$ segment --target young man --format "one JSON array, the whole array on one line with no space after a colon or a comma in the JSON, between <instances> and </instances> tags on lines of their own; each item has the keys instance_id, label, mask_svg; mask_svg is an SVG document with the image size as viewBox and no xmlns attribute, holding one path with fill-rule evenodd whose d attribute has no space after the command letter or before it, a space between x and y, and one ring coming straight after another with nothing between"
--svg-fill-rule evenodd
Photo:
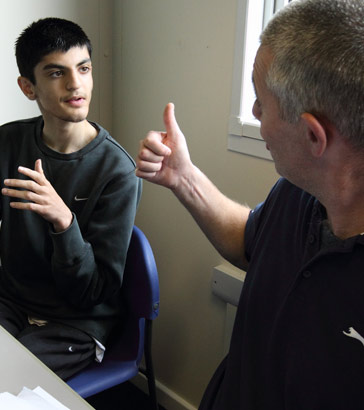
<instances>
[{"instance_id":1,"label":"young man","mask_svg":"<svg viewBox=\"0 0 364 410\"><path fill-rule=\"evenodd\" d=\"M0 205L1 230L0 235L1 266L0 271L0 324L65 380L97 358L101 359L109 334L122 315L122 302L119 295L128 247L141 190L140 180L135 176L135 164L128 154L100 125L87 121L93 85L90 41L79 26L69 21L56 18L46 18L33 23L23 31L16 43L16 56L20 74L18 84L26 97L37 102L42 115L36 118L9 123L0 127L0 178L4 182Z\"/></svg>"},{"instance_id":2,"label":"young man","mask_svg":"<svg viewBox=\"0 0 364 410\"><path fill-rule=\"evenodd\" d=\"M364 401L364 235L364 0L297 0L281 11L270 23L263 33L254 66L253 78L257 96L253 111L261 123L261 133L274 159L277 171L282 175L264 203L251 210L228 199L191 163L184 137L174 117L173 105L167 105L165 112L166 133L151 132L142 142L137 163L137 175L170 188L191 213L218 251L228 260L237 266L248 269L237 313L229 354L217 370L206 391L200 407L204 410L325 410L362 409Z\"/></svg>"}]
</instances>

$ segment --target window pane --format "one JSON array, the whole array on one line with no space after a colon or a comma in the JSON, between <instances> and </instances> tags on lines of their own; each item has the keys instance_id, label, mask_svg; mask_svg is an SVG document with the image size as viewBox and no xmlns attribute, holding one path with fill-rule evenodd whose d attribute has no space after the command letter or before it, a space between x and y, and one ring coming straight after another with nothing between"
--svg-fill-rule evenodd
<instances>
[{"instance_id":1,"label":"window pane","mask_svg":"<svg viewBox=\"0 0 364 410\"><path fill-rule=\"evenodd\" d=\"M259 46L259 37L268 22L276 12L294 0L238 0L237 31L237 36L236 40L232 95L231 114L229 120L229 126L228 149L266 159L272 159L269 153L265 148L265 144L260 135L260 123L252 116L252 108L255 98L255 93L252 84L251 78L253 65L256 52Z\"/></svg>"},{"instance_id":2,"label":"window pane","mask_svg":"<svg viewBox=\"0 0 364 410\"><path fill-rule=\"evenodd\" d=\"M295 0L265 0L264 3L264 14L262 30L264 28L270 19L273 15L275 13L288 4Z\"/></svg>"}]
</instances>

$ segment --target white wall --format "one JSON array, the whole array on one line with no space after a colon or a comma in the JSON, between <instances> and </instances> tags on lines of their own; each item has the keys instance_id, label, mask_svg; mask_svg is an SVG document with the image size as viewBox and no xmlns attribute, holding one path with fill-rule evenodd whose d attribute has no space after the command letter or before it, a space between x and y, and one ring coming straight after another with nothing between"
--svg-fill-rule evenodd
<instances>
[{"instance_id":1,"label":"white wall","mask_svg":"<svg viewBox=\"0 0 364 410\"><path fill-rule=\"evenodd\" d=\"M94 73L94 91L90 114L91 119L102 122L105 127L111 127L111 71L112 67L111 58L111 26L112 0L14 0L10 1L0 0L1 23L0 30L0 46L2 61L0 68L0 76L2 83L2 101L0 113L0 124L17 119L39 115L39 111L35 102L28 101L17 86L17 78L19 74L16 64L14 46L16 39L26 26L42 17L59 17L69 19L81 25L93 43L94 49L93 57Z\"/></svg>"},{"instance_id":2,"label":"white wall","mask_svg":"<svg viewBox=\"0 0 364 410\"><path fill-rule=\"evenodd\" d=\"M151 129L163 129L162 112L166 102L175 102L177 119L187 138L193 161L229 196L253 206L263 199L277 177L272 163L227 151L227 134L230 103L235 25L236 0L120 0L115 0L114 69L115 92L114 97L114 133L132 154L136 155L139 141ZM157 380L197 408L206 385L223 356L225 305L211 294L211 269L221 262L221 258L209 244L186 211L167 190L144 182L144 191L136 222L147 234L154 250L159 270L161 294L160 316L155 323L154 354Z\"/></svg>"}]
</instances>

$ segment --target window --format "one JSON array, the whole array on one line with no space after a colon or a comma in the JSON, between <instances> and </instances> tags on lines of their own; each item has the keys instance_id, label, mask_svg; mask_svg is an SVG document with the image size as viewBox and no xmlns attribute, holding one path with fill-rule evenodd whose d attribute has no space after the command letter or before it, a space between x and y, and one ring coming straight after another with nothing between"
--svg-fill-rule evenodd
<instances>
[{"instance_id":1,"label":"window","mask_svg":"<svg viewBox=\"0 0 364 410\"><path fill-rule=\"evenodd\" d=\"M260 136L259 123L252 115L252 108L255 98L251 77L255 55L259 45L259 37L261 32L273 14L293 0L238 0L237 23L232 93L231 112L229 124L228 149L234 151L270 160L272 160L269 151L266 150L265 143Z\"/></svg>"}]
</instances>

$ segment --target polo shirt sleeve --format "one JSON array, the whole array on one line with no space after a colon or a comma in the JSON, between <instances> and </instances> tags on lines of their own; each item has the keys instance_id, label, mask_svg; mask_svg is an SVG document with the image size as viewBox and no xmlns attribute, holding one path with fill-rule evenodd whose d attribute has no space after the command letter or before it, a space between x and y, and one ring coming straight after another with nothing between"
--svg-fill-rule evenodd
<instances>
[{"instance_id":1,"label":"polo shirt sleeve","mask_svg":"<svg viewBox=\"0 0 364 410\"><path fill-rule=\"evenodd\" d=\"M270 211L271 205L274 201L274 199L278 196L282 186L285 182L284 178L280 178L277 182L272 188L270 192L265 201L260 203L252 210L250 212L245 231L245 256L249 263L253 250L256 236L263 221L267 220L267 216Z\"/></svg>"}]
</instances>

